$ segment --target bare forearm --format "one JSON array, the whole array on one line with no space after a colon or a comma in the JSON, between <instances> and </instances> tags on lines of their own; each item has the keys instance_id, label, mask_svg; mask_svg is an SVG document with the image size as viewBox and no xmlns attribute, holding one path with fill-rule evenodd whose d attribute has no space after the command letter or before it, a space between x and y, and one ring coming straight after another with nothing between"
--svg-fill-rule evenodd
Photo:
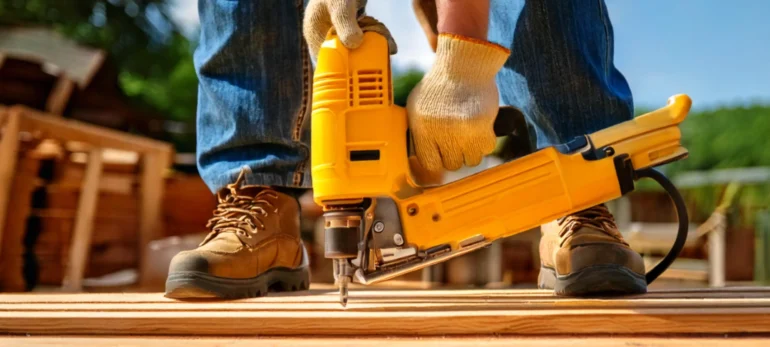
<instances>
[{"instance_id":1,"label":"bare forearm","mask_svg":"<svg viewBox=\"0 0 770 347\"><path fill-rule=\"evenodd\" d=\"M482 40L487 40L489 17L490 0L437 0L436 3L438 18L437 28L439 33L446 33L459 35Z\"/></svg>"}]
</instances>

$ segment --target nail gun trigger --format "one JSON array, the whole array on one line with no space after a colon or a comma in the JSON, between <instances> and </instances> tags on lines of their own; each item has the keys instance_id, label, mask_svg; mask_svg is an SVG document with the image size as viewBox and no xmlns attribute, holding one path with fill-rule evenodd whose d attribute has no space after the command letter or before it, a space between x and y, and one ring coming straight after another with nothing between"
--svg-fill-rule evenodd
<instances>
[{"instance_id":1,"label":"nail gun trigger","mask_svg":"<svg viewBox=\"0 0 770 347\"><path fill-rule=\"evenodd\" d=\"M635 185L634 181L636 177L636 173L629 155L627 154L622 154L617 156L613 160L613 162L620 189L621 195L625 195L635 189Z\"/></svg>"}]
</instances>

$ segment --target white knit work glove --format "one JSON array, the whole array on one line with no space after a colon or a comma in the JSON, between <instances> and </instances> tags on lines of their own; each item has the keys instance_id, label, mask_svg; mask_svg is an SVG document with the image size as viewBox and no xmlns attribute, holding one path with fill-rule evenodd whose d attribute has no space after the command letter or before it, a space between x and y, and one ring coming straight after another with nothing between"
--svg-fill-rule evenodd
<instances>
[{"instance_id":1,"label":"white knit work glove","mask_svg":"<svg viewBox=\"0 0 770 347\"><path fill-rule=\"evenodd\" d=\"M492 152L497 144L493 128L494 121L499 107L499 96L495 81L495 75L502 67L510 53L506 48L492 43L450 34L441 34L438 38L436 61L431 69L409 95L407 106L410 129L413 136L415 153L421 165L428 171L433 173L443 171L443 169L454 170L460 169L464 164L471 167L479 164L484 156Z\"/></svg>"},{"instance_id":2,"label":"white knit work glove","mask_svg":"<svg viewBox=\"0 0 770 347\"><path fill-rule=\"evenodd\" d=\"M331 30L339 36L340 40L345 47L352 49L359 47L363 39L363 31L369 31L376 32L384 36L388 39L390 55L397 53L397 47L389 31L382 23L371 17L364 14L363 10L368 0L310 0L305 11L303 23L303 34L313 57L317 56L322 44Z\"/></svg>"}]
</instances>

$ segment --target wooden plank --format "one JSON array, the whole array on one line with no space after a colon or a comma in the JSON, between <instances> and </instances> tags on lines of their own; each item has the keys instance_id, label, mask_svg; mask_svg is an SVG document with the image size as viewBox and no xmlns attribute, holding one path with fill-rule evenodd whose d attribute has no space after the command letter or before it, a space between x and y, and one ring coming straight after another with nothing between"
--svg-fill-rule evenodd
<instances>
[{"instance_id":1,"label":"wooden plank","mask_svg":"<svg viewBox=\"0 0 770 347\"><path fill-rule=\"evenodd\" d=\"M3 232L5 228L6 217L9 206L10 195L17 162L18 153L20 124L21 122L19 114L14 112L3 109L0 113L3 113L0 120L6 119L6 123L0 138L0 244L2 244Z\"/></svg>"},{"instance_id":2,"label":"wooden plank","mask_svg":"<svg viewBox=\"0 0 770 347\"><path fill-rule=\"evenodd\" d=\"M770 282L770 211L763 211L756 214L756 227L755 231L756 235L754 250L755 251L754 272L754 280L760 283L766 283Z\"/></svg>"},{"instance_id":3,"label":"wooden plank","mask_svg":"<svg viewBox=\"0 0 770 347\"><path fill-rule=\"evenodd\" d=\"M21 116L21 130L33 130L42 132L49 137L59 139L86 142L96 147L117 149L141 152L162 152L170 156L173 151L172 146L167 143L138 136L73 120L50 116L23 106L12 106L9 112Z\"/></svg>"},{"instance_id":4,"label":"wooden plank","mask_svg":"<svg viewBox=\"0 0 770 347\"><path fill-rule=\"evenodd\" d=\"M410 308L415 311L425 311L435 309L470 309L490 307L495 309L550 308L568 307L572 309L581 308L593 309L600 308L698 308L763 307L770 306L770 294L752 295L757 293L713 293L685 296L663 292L630 297L579 299L553 296L549 293L532 293L512 294L502 290L495 294L476 296L472 294L455 294L451 291L427 291L429 295L420 297L413 291L357 291L351 294L351 303L345 310L340 306L336 292L312 291L294 295L273 295L255 300L209 301L176 301L153 294L101 294L53 295L49 294L23 295L7 295L0 299L0 311L20 309L34 311L82 310L87 311L109 310L113 311L130 310L155 311L258 311L263 310L298 311L397 311L404 308ZM408 297L403 293L414 293Z\"/></svg>"},{"instance_id":5,"label":"wooden plank","mask_svg":"<svg viewBox=\"0 0 770 347\"><path fill-rule=\"evenodd\" d=\"M65 74L61 74L58 78L53 88L46 101L45 109L49 113L60 116L62 115L69 100L75 85L75 81L70 80Z\"/></svg>"},{"instance_id":6,"label":"wooden plank","mask_svg":"<svg viewBox=\"0 0 770 347\"><path fill-rule=\"evenodd\" d=\"M709 285L713 287L721 287L725 286L726 270L725 262L726 250L726 231L724 227L718 227L710 232L708 235L708 247L709 251L708 255L709 269Z\"/></svg>"},{"instance_id":7,"label":"wooden plank","mask_svg":"<svg viewBox=\"0 0 770 347\"><path fill-rule=\"evenodd\" d=\"M66 273L64 287L67 291L80 291L82 288L82 282L90 250L96 209L98 200L99 189L99 184L102 168L102 150L99 148L95 148L90 151L82 188L79 200L73 235L70 248L67 275Z\"/></svg>"},{"instance_id":8,"label":"wooden plank","mask_svg":"<svg viewBox=\"0 0 770 347\"><path fill-rule=\"evenodd\" d=\"M468 346L508 347L513 346L554 347L574 346L579 347L608 347L621 345L625 346L648 347L670 346L677 347L711 347L724 346L727 342L731 346L739 347L758 346L768 346L770 338L762 337L707 337L627 337L623 336L573 337L522 337L500 336L491 337L485 336L448 338L444 337L356 337L340 338L316 336L305 338L292 338L282 337L278 338L262 337L240 338L202 338L143 336L121 337L85 337L81 336L51 337L32 337L18 336L16 337L0 337L0 345L23 347L30 346L60 346L64 345L79 346L148 346L171 347L224 346L246 347L267 345L272 346L302 347L307 346L349 347L370 346L392 347L401 346L451 347Z\"/></svg>"},{"instance_id":9,"label":"wooden plank","mask_svg":"<svg viewBox=\"0 0 770 347\"><path fill-rule=\"evenodd\" d=\"M709 265L707 260L686 258L677 258L668 269L660 275L659 279L668 279L692 281L704 283L704 286L708 281ZM662 260L662 257L644 256L643 258L645 266L648 271L656 265Z\"/></svg>"},{"instance_id":10,"label":"wooden plank","mask_svg":"<svg viewBox=\"0 0 770 347\"><path fill-rule=\"evenodd\" d=\"M33 153L26 153L17 159L16 167L10 194L13 203L7 210L5 217L2 241L0 245L0 291L13 292L25 291L27 284L24 277L24 244L28 218L31 214L33 193L41 183L37 175L40 163Z\"/></svg>"},{"instance_id":11,"label":"wooden plank","mask_svg":"<svg viewBox=\"0 0 770 347\"><path fill-rule=\"evenodd\" d=\"M653 299L756 299L770 298L770 287L729 287L716 289L710 288L674 289L651 291L643 295L614 298L579 299L556 296L549 290L514 290L496 289L492 290L478 289L456 290L394 290L368 289L359 285L351 285L351 300L358 300L398 302L475 300L481 302L487 302L492 299L501 300L519 300L528 302L539 299L564 301L619 300L623 299L634 300L638 298ZM22 305L38 303L71 303L75 304L114 303L132 304L139 303L183 303L183 301L176 301L155 293L105 293L71 294L36 293L32 294L8 294L0 295L0 304L15 304ZM257 299L230 301L212 301L216 303L226 303L231 302L257 304L269 302L294 303L308 303L313 302L338 303L339 297L335 289L312 289L314 287L325 287L311 284L311 290L303 292L276 294Z\"/></svg>"},{"instance_id":12,"label":"wooden plank","mask_svg":"<svg viewBox=\"0 0 770 347\"><path fill-rule=\"evenodd\" d=\"M257 312L230 311L214 312L177 312L107 311L97 312L75 311L47 312L0 312L0 332L15 334L151 334L159 335L238 336L266 335L271 336L344 335L350 336L377 335L427 336L460 335L516 334L527 335L586 334L739 334L770 332L770 308L720 309L679 309L539 310L503 310L414 312L410 311L390 312L310 312L306 311L292 312L261 311Z\"/></svg>"},{"instance_id":13,"label":"wooden plank","mask_svg":"<svg viewBox=\"0 0 770 347\"><path fill-rule=\"evenodd\" d=\"M366 336L377 335L420 336L517 334L522 335L579 335L610 334L632 335L655 334L721 334L770 333L770 292L765 288L747 288L723 291L704 290L657 292L633 297L582 299L556 297L545 291L482 290L449 291L443 290L417 291L353 291L347 308L340 307L335 292L306 292L244 300L183 302L163 298L158 294L0 295L0 333L25 334L195 335L202 336L291 336L295 337L329 335Z\"/></svg>"},{"instance_id":14,"label":"wooden plank","mask_svg":"<svg viewBox=\"0 0 770 347\"><path fill-rule=\"evenodd\" d=\"M120 312L127 311L158 312L162 313L171 312L183 313L188 312L258 312L262 311L279 312L396 312L407 310L414 312L428 312L439 310L469 311L483 309L478 300L466 300L456 299L451 301L444 300L431 302L372 300L359 300L355 304L343 309L338 302L314 302L292 303L274 301L255 304L240 302L192 302L136 303L132 304L112 303L64 304L60 303L14 304L0 304L0 310L5 311L22 310L26 312L54 312L76 310L83 312L98 312L103 311ZM569 310L584 309L589 310L602 309L649 309L653 308L676 309L700 309L706 307L710 309L766 308L770 307L770 299L687 299L669 300L639 299L596 301L566 300L503 300L489 299L485 301L485 305L490 305L487 310L532 310L536 309L549 310L569 306Z\"/></svg>"},{"instance_id":15,"label":"wooden plank","mask_svg":"<svg viewBox=\"0 0 770 347\"><path fill-rule=\"evenodd\" d=\"M139 254L140 266L139 279L141 284L146 282L148 274L146 268L145 255L150 242L160 238L163 194L164 186L164 172L169 166L170 155L163 153L152 153L143 155L143 164L141 176L140 199L141 199L140 214L140 222L138 250Z\"/></svg>"},{"instance_id":16,"label":"wooden plank","mask_svg":"<svg viewBox=\"0 0 770 347\"><path fill-rule=\"evenodd\" d=\"M629 227L628 232L623 232L622 234L633 250L639 253L648 253L653 252L668 251L673 244L677 233L678 224L674 223L652 223L632 222ZM691 223L689 227L688 236L684 247L693 247L698 242L697 225Z\"/></svg>"}]
</instances>

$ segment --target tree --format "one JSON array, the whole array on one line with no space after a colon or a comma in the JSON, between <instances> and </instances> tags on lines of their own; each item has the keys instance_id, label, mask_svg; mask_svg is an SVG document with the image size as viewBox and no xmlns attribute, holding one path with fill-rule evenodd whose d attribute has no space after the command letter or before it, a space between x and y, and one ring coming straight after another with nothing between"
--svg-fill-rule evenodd
<instances>
[{"instance_id":1,"label":"tree","mask_svg":"<svg viewBox=\"0 0 770 347\"><path fill-rule=\"evenodd\" d=\"M720 108L691 114L681 125L683 145L690 151L690 155L687 159L668 165L666 169L668 174L674 175L678 172L696 170L702 171L715 169L763 166L770 166L770 151L766 150L765 140L770 132L770 107L757 105L743 107Z\"/></svg>"},{"instance_id":2,"label":"tree","mask_svg":"<svg viewBox=\"0 0 770 347\"><path fill-rule=\"evenodd\" d=\"M407 99L409 94L412 90L421 80L425 72L415 68L411 68L403 72L394 71L394 76L393 84L394 92L394 104L404 107L406 106Z\"/></svg>"},{"instance_id":3,"label":"tree","mask_svg":"<svg viewBox=\"0 0 770 347\"><path fill-rule=\"evenodd\" d=\"M726 107L691 113L680 126L682 133L682 145L689 150L689 158L666 165L662 168L668 176L675 179L678 174L687 171L706 171L718 169L770 166L770 151L766 150L767 146L766 141L770 132L770 106L752 105L743 107ZM754 225L754 215L746 207L768 206L770 202L770 182L766 183L743 186L735 204L744 208L745 214L733 222ZM703 186L684 190L683 194L689 199L696 201L700 215L709 215L718 203L723 186ZM647 181L640 181L637 187L642 190L659 189L654 183Z\"/></svg>"}]
</instances>

